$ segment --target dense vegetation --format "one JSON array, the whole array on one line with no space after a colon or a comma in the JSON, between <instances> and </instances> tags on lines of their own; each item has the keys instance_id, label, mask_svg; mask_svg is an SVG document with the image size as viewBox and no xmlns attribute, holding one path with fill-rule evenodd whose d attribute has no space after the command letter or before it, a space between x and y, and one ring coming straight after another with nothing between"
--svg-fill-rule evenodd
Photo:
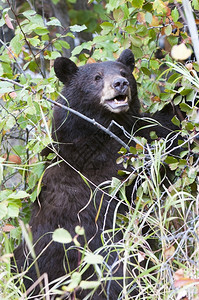
<instances>
[{"instance_id":1,"label":"dense vegetation","mask_svg":"<svg viewBox=\"0 0 199 300\"><path fill-rule=\"evenodd\" d=\"M129 175L124 183L113 177L111 193L120 190L121 201L129 202L125 195L125 186L133 183L136 190L135 210L129 204L129 214L125 216L119 215L116 224L123 227L124 237L122 253L127 262L129 253L139 254L139 263L145 258L153 263L152 269L140 267L140 275L136 280L144 279L143 291L148 294L147 299L199 299L198 235L199 191L198 176L199 128L198 99L199 79L197 74L199 70L198 39L197 29L199 4L197 0L185 1L141 0L82 1L86 7L78 9L78 0L51 0L49 5L54 7L63 3L71 25L67 27L62 26L61 21L54 17L45 1L1 1L0 68L0 138L1 142L0 163L0 182L1 186L0 197L0 294L2 299L17 299L23 294L23 289L16 286L10 270L10 259L14 247L20 243L22 231L31 248L31 236L28 227L24 226L30 218L30 203L36 201L40 191L45 162L40 155L41 150L52 141L51 133L52 103L47 99L56 100L61 88L54 74L53 62L56 57L61 56L63 52L79 65L100 60L116 59L123 49L131 48L135 56L136 64L134 75L138 84L138 90L143 112L154 113L171 103L181 112L173 119L173 123L179 127L178 131L167 139L171 143L180 136L175 155L167 148L166 140L157 140L152 126L150 135L154 141L149 145L145 139L137 137L136 147L130 147L130 152L121 147L121 156L116 163L121 164L120 175ZM74 273L67 279L64 291L70 291L79 286L86 288L88 283L82 282L78 273ZM157 240L158 247L155 252L149 249L146 240L148 236L142 237L142 226L147 223L151 229L150 237ZM160 173L161 168L168 168L172 173L169 186L165 185ZM85 257L85 262L95 264L99 267L102 262L101 257L91 254ZM61 242L67 242L71 237L59 232L52 237ZM124 298L128 300L128 291L124 280ZM98 283L94 282L90 288L95 288ZM132 172L127 171L127 166L131 166ZM78 242L74 237L74 242L78 247ZM83 232L79 229L77 235Z\"/></svg>"}]
</instances>

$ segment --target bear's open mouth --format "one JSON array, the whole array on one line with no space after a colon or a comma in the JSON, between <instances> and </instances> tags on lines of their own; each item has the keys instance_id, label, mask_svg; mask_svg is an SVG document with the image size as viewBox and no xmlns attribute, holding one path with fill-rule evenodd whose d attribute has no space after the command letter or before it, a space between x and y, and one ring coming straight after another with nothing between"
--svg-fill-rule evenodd
<instances>
[{"instance_id":1,"label":"bear's open mouth","mask_svg":"<svg viewBox=\"0 0 199 300\"><path fill-rule=\"evenodd\" d=\"M128 96L126 95L120 95L118 96L117 96L111 99L107 99L106 101L109 106L113 109L123 106L128 106Z\"/></svg>"}]
</instances>

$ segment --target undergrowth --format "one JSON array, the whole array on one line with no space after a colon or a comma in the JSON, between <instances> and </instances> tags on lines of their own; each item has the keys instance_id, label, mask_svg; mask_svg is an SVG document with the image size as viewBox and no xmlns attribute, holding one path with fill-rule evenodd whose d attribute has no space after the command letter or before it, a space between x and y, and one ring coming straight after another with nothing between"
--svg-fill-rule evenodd
<instances>
[{"instance_id":1,"label":"undergrowth","mask_svg":"<svg viewBox=\"0 0 199 300\"><path fill-rule=\"evenodd\" d=\"M97 25L92 41L85 42L73 49L71 53L72 59L80 65L89 62L116 58L123 48L132 48L136 59L136 67L134 72L139 88L139 94L144 111L154 112L163 108L169 103L176 105L187 116L182 120L175 116L172 121L180 129L165 139L157 140L153 130L153 122L149 120L152 141L149 145L146 140L139 137L139 131L135 136L128 133L129 140L135 140L135 147L130 147L128 151L122 147L117 162L120 165L122 180L115 178L103 185L109 186L110 196L118 199L112 230L101 234L103 246L94 253L90 252L84 229L77 227L75 237L65 230L58 230L53 233L52 240L66 244L72 241L74 248L78 249L80 260L79 268L50 284L45 273L41 278L38 269L38 282L34 283L32 288L39 284L41 292L37 299L53 299L53 295L60 294L60 300L79 288L90 289L89 297L99 285L105 283L110 277L114 280L122 279L122 299L129 299L128 293L137 285L141 293L134 299L190 299L199 299L199 268L198 264L199 242L199 189L198 176L199 172L198 143L199 120L198 113L198 95L199 79L197 74L199 70L197 62L192 62L187 66L175 63L165 48L162 59L157 58L155 54L158 47L158 35L166 35L171 47L176 45L180 39L190 47L191 43L187 32L179 30L183 27L181 16L177 8L170 9L169 4L163 1L94 1L95 23L102 23L101 27ZM52 102L48 102L47 98L56 101L60 88L55 78L52 61L70 46L63 38L76 39L80 32L92 28L87 15L88 28L84 25L74 25L63 29L59 19L39 15L29 0L17 10L13 3L7 1L8 5L1 7L1 26L12 31L11 40L0 40L0 89L1 101L0 138L1 142L0 171L0 295L0 299L32 299L31 292L27 297L23 282L24 273L12 274L11 261L13 250L22 241L22 234L28 246L27 255L30 251L37 262L32 243L31 230L27 225L30 217L30 204L38 200L45 164L40 155L41 150L52 143L51 132ZM124 271L124 278L115 278L111 268L105 262L112 251L117 251L119 258L114 267L123 261ZM82 275L91 263L94 267L98 280L94 281L82 281ZM114 243L114 236L120 229L123 233L123 240L119 243ZM116 213L121 203L125 203L128 213L124 215ZM76 14L75 19L81 24L86 12ZM131 200L125 195L130 185L132 187ZM66 1L71 11L71 16L75 14L71 7L75 1ZM85 238L85 244L79 244L78 238L82 234ZM192 7L199 10L197 1L192 1ZM133 280L128 281L127 268ZM96 194L90 194L90 202ZM132 265L131 256L137 263ZM178 36L172 33L175 28ZM58 29L64 30L61 35ZM165 62L168 66L165 71Z\"/></svg>"}]
</instances>

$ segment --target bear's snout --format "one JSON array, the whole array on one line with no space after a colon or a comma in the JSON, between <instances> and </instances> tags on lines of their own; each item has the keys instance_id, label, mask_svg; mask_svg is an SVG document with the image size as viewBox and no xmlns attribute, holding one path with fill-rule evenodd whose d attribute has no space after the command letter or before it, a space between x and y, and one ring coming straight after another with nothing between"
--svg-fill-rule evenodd
<instances>
[{"instance_id":1,"label":"bear's snout","mask_svg":"<svg viewBox=\"0 0 199 300\"><path fill-rule=\"evenodd\" d=\"M120 77L117 78L113 81L112 86L116 91L122 94L125 94L128 88L129 84L128 80L124 78Z\"/></svg>"}]
</instances>

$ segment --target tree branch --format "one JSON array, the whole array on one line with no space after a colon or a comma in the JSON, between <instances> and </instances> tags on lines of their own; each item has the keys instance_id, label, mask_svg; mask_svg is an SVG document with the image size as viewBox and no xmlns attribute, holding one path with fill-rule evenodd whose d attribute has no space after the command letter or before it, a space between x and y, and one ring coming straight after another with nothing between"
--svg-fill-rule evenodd
<instances>
[{"instance_id":1,"label":"tree branch","mask_svg":"<svg viewBox=\"0 0 199 300\"><path fill-rule=\"evenodd\" d=\"M44 94L42 97L49 102L57 106L61 107L61 108L70 112L74 114L92 124L98 128L103 131L107 134L112 138L114 139L125 148L126 148L128 152L130 149L128 145L124 142L117 136L107 128L97 122L93 119L91 119L87 117L79 112L71 108L61 104L59 102L53 101L54 100L47 98ZM61 97L65 99L61 94L60 95Z\"/></svg>"}]
</instances>

